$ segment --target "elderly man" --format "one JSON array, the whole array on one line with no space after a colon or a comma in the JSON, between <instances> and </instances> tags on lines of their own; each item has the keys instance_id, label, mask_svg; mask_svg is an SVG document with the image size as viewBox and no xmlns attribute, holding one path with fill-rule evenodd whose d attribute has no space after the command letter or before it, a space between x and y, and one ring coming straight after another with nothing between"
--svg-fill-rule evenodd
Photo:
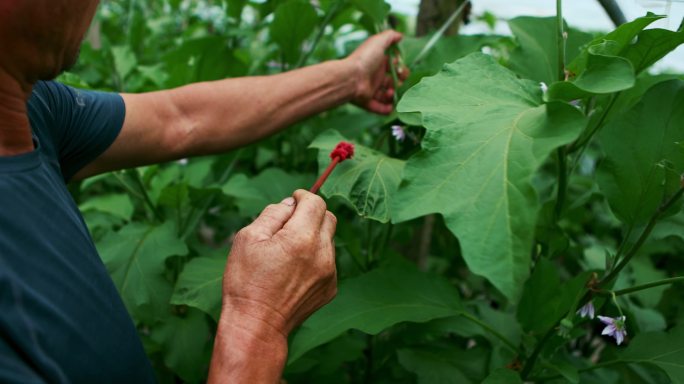
<instances>
[{"instance_id":1,"label":"elderly man","mask_svg":"<svg viewBox=\"0 0 684 384\"><path fill-rule=\"evenodd\" d=\"M370 38L349 57L270 77L252 77L197 84L161 92L121 95L78 90L50 81L75 62L79 46L99 3L95 0L1 0L0 7L0 207L0 383L134 383L153 382L153 374L133 324L98 255L82 219L64 183L108 171L191 156L226 151L261 139L300 119L349 101L382 115L391 112L393 91L386 70L385 50L402 37L392 30ZM210 369L209 382L277 383L286 360L288 333L336 294L336 279L333 240L336 221L321 198L300 189L285 201L266 207L260 216L237 235L225 272L222 310Z\"/></svg>"}]
</instances>

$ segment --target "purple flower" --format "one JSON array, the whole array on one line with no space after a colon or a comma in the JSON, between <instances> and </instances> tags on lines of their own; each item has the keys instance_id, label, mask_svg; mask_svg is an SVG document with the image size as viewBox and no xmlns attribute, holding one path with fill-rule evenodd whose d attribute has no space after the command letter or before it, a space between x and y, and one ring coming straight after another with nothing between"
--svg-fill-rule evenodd
<instances>
[{"instance_id":1,"label":"purple flower","mask_svg":"<svg viewBox=\"0 0 684 384\"><path fill-rule=\"evenodd\" d=\"M398 141L400 142L406 139L406 133L403 127L399 125L393 125L391 128L392 132L391 133L394 138Z\"/></svg>"},{"instance_id":2,"label":"purple flower","mask_svg":"<svg viewBox=\"0 0 684 384\"><path fill-rule=\"evenodd\" d=\"M579 309L577 312L578 315L583 318L588 317L593 320L595 316L595 309L592 301L589 301L589 302Z\"/></svg>"},{"instance_id":3,"label":"purple flower","mask_svg":"<svg viewBox=\"0 0 684 384\"><path fill-rule=\"evenodd\" d=\"M627 333L625 326L625 316L620 316L616 318L607 317L603 316L598 316L599 320L606 325L606 326L602 332L602 335L607 335L615 338L617 345L620 345L623 341Z\"/></svg>"}]
</instances>

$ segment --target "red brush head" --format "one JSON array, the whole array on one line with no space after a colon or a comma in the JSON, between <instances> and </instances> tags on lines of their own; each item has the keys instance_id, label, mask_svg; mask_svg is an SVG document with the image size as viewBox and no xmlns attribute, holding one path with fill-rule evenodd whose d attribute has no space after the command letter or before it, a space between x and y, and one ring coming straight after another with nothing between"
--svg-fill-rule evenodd
<instances>
[{"instance_id":1,"label":"red brush head","mask_svg":"<svg viewBox=\"0 0 684 384\"><path fill-rule=\"evenodd\" d=\"M340 162L348 159L353 157L354 153L354 147L352 143L344 142L340 142L330 154L331 159L339 158Z\"/></svg>"}]
</instances>

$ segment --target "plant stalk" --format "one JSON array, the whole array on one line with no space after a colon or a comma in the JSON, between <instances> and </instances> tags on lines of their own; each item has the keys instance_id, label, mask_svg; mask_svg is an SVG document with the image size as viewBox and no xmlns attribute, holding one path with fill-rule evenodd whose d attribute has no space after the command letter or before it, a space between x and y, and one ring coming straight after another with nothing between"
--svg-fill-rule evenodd
<instances>
[{"instance_id":1,"label":"plant stalk","mask_svg":"<svg viewBox=\"0 0 684 384\"><path fill-rule=\"evenodd\" d=\"M557 35L558 57L558 81L565 81L565 58L566 60L565 37L564 24L562 10L562 0L556 0L557 22Z\"/></svg>"},{"instance_id":2,"label":"plant stalk","mask_svg":"<svg viewBox=\"0 0 684 384\"><path fill-rule=\"evenodd\" d=\"M421 51L416 57L411 64L409 68L414 68L419 62L423 60L445 33L448 29L457 19L463 12L467 4L470 3L470 0L466 0L455 10L440 28L430 39Z\"/></svg>"},{"instance_id":3,"label":"plant stalk","mask_svg":"<svg viewBox=\"0 0 684 384\"><path fill-rule=\"evenodd\" d=\"M632 287L611 292L605 291L600 292L600 294L605 295L613 295L618 296L630 294L640 291L664 285L675 284L675 283L684 282L684 276L680 276L678 277L668 278L644 284L639 285Z\"/></svg>"}]
</instances>

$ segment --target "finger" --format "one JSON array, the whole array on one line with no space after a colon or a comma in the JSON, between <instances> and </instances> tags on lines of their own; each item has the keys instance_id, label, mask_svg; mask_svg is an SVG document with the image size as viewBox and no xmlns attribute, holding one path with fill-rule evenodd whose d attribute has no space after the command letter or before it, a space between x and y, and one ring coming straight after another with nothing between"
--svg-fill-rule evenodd
<instances>
[{"instance_id":1,"label":"finger","mask_svg":"<svg viewBox=\"0 0 684 384\"><path fill-rule=\"evenodd\" d=\"M393 111L393 105L392 103L377 101L379 100L370 100L366 106L366 109L377 114L388 115Z\"/></svg>"},{"instance_id":2,"label":"finger","mask_svg":"<svg viewBox=\"0 0 684 384\"><path fill-rule=\"evenodd\" d=\"M336 229L337 220L334 214L329 211L325 211L325 215L321 229L321 235L323 239L332 241L334 237Z\"/></svg>"},{"instance_id":3,"label":"finger","mask_svg":"<svg viewBox=\"0 0 684 384\"><path fill-rule=\"evenodd\" d=\"M384 93L384 101L386 102L393 101L393 96L394 98L395 90L392 88L388 88Z\"/></svg>"},{"instance_id":4,"label":"finger","mask_svg":"<svg viewBox=\"0 0 684 384\"><path fill-rule=\"evenodd\" d=\"M292 216L283 227L294 232L315 232L320 229L326 210L326 205L323 199L317 195L304 190L298 190L292 195L296 201L296 207Z\"/></svg>"},{"instance_id":5,"label":"finger","mask_svg":"<svg viewBox=\"0 0 684 384\"><path fill-rule=\"evenodd\" d=\"M386 76L383 81L382 84L382 88L388 89L389 88L393 87L393 78L390 76Z\"/></svg>"},{"instance_id":6,"label":"finger","mask_svg":"<svg viewBox=\"0 0 684 384\"><path fill-rule=\"evenodd\" d=\"M388 90L383 89L379 89L374 95L373 99L377 100L383 103L387 103L393 100L391 94L388 98Z\"/></svg>"},{"instance_id":7,"label":"finger","mask_svg":"<svg viewBox=\"0 0 684 384\"><path fill-rule=\"evenodd\" d=\"M402 34L396 31L392 30L387 30L377 35L379 40L380 40L382 45L385 50L389 48L390 46L399 42L402 40L403 36Z\"/></svg>"},{"instance_id":8,"label":"finger","mask_svg":"<svg viewBox=\"0 0 684 384\"><path fill-rule=\"evenodd\" d=\"M397 74L400 80L403 81L407 79L410 75L410 70L404 64L397 69Z\"/></svg>"},{"instance_id":9,"label":"finger","mask_svg":"<svg viewBox=\"0 0 684 384\"><path fill-rule=\"evenodd\" d=\"M260 240L270 239L276 233L283 228L285 224L291 217L295 210L295 202L293 198L290 197L285 199L280 204L272 204L266 207L258 217L248 226L253 233L257 234Z\"/></svg>"}]
</instances>

